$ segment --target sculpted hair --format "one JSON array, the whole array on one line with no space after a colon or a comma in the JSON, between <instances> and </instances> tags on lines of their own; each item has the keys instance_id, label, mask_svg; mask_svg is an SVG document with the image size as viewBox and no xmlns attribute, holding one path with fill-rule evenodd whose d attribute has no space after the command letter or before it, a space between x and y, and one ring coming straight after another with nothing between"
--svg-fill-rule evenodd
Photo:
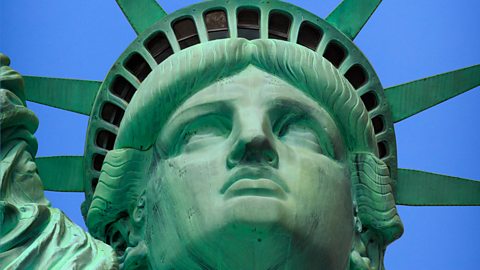
<instances>
[{"instance_id":1,"label":"sculpted hair","mask_svg":"<svg viewBox=\"0 0 480 270\"><path fill-rule=\"evenodd\" d=\"M236 74L252 65L264 71L282 79L303 92L321 105L337 120L337 124L344 135L346 143L350 150L370 151L376 153L376 149L373 129L366 110L362 102L351 85L330 62L311 50L292 43L273 40L224 39L194 46L179 52L157 66L144 81L135 94L124 115L115 144L116 149L126 147L140 149L148 149L155 141L163 125L174 110L188 98L197 92L213 83Z\"/></svg>"},{"instance_id":2,"label":"sculpted hair","mask_svg":"<svg viewBox=\"0 0 480 270\"><path fill-rule=\"evenodd\" d=\"M372 124L369 119L366 109L352 86L338 71L334 66L320 55L308 49L288 42L269 40L224 39L196 45L175 54L155 68L138 89L126 111L120 127L114 149L107 154L99 181L87 217L87 224L92 234L101 239L105 239L105 233L109 225L131 213L137 199L149 176L147 172L153 155L152 147L164 124L177 107L192 95L211 84L232 76L252 65L282 79L298 89L317 102L329 112L340 129L351 157L361 153L370 154L373 159L354 159L352 169L353 192L358 208L358 215L363 227L372 229L381 240L381 246L387 244L400 236L402 226L397 214L392 193L392 184L386 165L375 156L377 152Z\"/></svg>"},{"instance_id":3,"label":"sculpted hair","mask_svg":"<svg viewBox=\"0 0 480 270\"><path fill-rule=\"evenodd\" d=\"M403 225L397 211L393 193L392 182L387 165L377 157L371 153L354 153L351 157L350 164L352 187L352 192L356 209L355 214L357 234L360 239L362 247L357 250L352 251L351 258L352 269L372 269L372 264L374 269L384 269L383 262L384 253L387 245L400 237L403 233ZM352 260L355 253L361 257L368 258L367 263L368 267L364 268L359 266L363 260Z\"/></svg>"}]
</instances>

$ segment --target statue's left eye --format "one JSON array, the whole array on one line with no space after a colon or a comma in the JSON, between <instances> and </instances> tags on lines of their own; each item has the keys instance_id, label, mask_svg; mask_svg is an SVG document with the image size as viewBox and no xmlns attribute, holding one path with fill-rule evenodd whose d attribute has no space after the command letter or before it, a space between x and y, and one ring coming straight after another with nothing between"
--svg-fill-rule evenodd
<instances>
[{"instance_id":1,"label":"statue's left eye","mask_svg":"<svg viewBox=\"0 0 480 270\"><path fill-rule=\"evenodd\" d=\"M320 140L316 132L311 128L303 121L298 122L293 122L285 124L280 130L278 134L279 139L286 144L307 149L319 153L323 153L322 144L321 146Z\"/></svg>"}]
</instances>

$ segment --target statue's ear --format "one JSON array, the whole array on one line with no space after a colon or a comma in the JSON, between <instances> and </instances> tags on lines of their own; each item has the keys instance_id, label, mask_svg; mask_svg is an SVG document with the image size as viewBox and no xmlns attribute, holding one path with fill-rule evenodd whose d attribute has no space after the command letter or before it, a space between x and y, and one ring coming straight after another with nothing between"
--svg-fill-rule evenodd
<instances>
[{"instance_id":1,"label":"statue's ear","mask_svg":"<svg viewBox=\"0 0 480 270\"><path fill-rule=\"evenodd\" d=\"M385 250L385 246L382 244L383 240L379 239L378 232L369 228L363 224L359 216L357 203L354 201L354 215L355 229L351 252L350 255L349 270L365 270L382 269L383 265L383 257Z\"/></svg>"},{"instance_id":2,"label":"statue's ear","mask_svg":"<svg viewBox=\"0 0 480 270\"><path fill-rule=\"evenodd\" d=\"M358 206L356 202L354 202L354 229L355 229L353 242L352 245L351 254L350 252L349 270L368 270L372 269L371 266L371 261L368 255L367 250L362 238L362 233L364 233L364 228L360 219L358 215Z\"/></svg>"},{"instance_id":3,"label":"statue's ear","mask_svg":"<svg viewBox=\"0 0 480 270\"><path fill-rule=\"evenodd\" d=\"M144 241L145 207L145 189L138 198L134 207L130 214L129 219L129 226L127 247L123 255L120 259L121 269L144 269L148 268L147 252L147 248Z\"/></svg>"},{"instance_id":4,"label":"statue's ear","mask_svg":"<svg viewBox=\"0 0 480 270\"><path fill-rule=\"evenodd\" d=\"M128 240L129 240L129 247L137 245L143 239L145 219L145 204L146 200L145 189L144 189L137 199L134 207L130 214L130 232Z\"/></svg>"},{"instance_id":5,"label":"statue's ear","mask_svg":"<svg viewBox=\"0 0 480 270\"><path fill-rule=\"evenodd\" d=\"M362 231L356 231L353 242L352 249L350 255L350 270L364 270L383 269L383 258L385 250L385 246L382 244L382 240L377 238L378 234L367 228L363 228Z\"/></svg>"},{"instance_id":6,"label":"statue's ear","mask_svg":"<svg viewBox=\"0 0 480 270\"><path fill-rule=\"evenodd\" d=\"M107 232L106 230L105 239L106 243L110 245L116 252L122 261L130 253L139 246L142 241L143 237L144 212L145 202L145 191L139 196L131 213L126 213L118 220L109 226Z\"/></svg>"},{"instance_id":7,"label":"statue's ear","mask_svg":"<svg viewBox=\"0 0 480 270\"><path fill-rule=\"evenodd\" d=\"M349 264L350 264L349 270L368 270L372 269L370 265L371 265L371 263L370 259L366 254L365 246L364 246L362 241L360 240L360 236L358 235L359 236L354 239L353 247L350 254L350 260Z\"/></svg>"}]
</instances>

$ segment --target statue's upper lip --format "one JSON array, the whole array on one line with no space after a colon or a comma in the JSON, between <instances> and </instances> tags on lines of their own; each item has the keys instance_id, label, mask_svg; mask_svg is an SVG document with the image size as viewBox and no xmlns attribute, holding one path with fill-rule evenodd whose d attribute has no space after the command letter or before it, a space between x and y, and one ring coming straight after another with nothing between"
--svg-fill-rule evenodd
<instances>
[{"instance_id":1,"label":"statue's upper lip","mask_svg":"<svg viewBox=\"0 0 480 270\"><path fill-rule=\"evenodd\" d=\"M267 167L260 166L256 167L244 167L236 169L226 183L222 187L220 191L221 194L228 194L229 196L242 195L274 196L285 197L289 189L288 188L284 180L279 177L273 168Z\"/></svg>"}]
</instances>

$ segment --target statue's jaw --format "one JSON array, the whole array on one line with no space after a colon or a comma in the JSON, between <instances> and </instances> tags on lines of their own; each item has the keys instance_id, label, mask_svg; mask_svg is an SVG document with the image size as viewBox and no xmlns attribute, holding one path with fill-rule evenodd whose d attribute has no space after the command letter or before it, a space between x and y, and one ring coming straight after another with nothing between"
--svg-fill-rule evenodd
<instances>
[{"instance_id":1,"label":"statue's jaw","mask_svg":"<svg viewBox=\"0 0 480 270\"><path fill-rule=\"evenodd\" d=\"M291 225L278 221L282 216L283 204L281 200L264 197L245 196L233 199L230 206L235 214L230 215L230 220L219 227L194 238L179 236L178 241L172 245L165 243L167 247L160 252L149 250L150 265L155 269L196 269L200 267L207 269L273 269L277 267L281 269L344 269L348 258L348 254L341 260L332 261L331 253L328 247L317 245L305 230L292 230ZM269 212L260 217L261 213L268 208ZM259 203L265 204L264 208L258 207ZM276 207L278 212L270 210ZM252 208L255 204L257 208Z\"/></svg>"}]
</instances>

